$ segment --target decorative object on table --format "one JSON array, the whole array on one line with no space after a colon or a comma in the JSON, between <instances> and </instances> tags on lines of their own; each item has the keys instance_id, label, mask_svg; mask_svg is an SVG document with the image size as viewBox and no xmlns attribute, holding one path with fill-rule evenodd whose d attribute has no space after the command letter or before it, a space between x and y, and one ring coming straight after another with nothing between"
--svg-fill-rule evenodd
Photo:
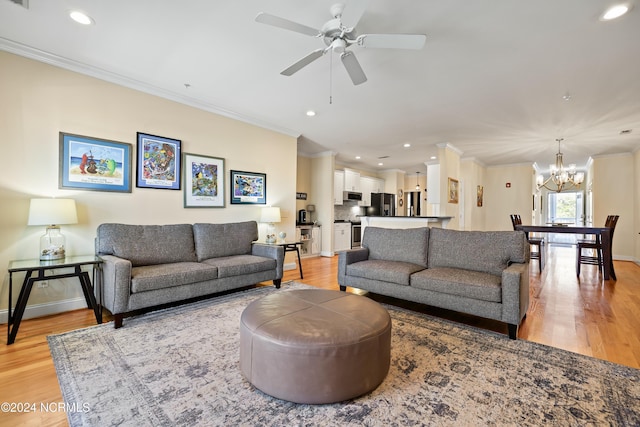
<instances>
[{"instance_id":1,"label":"decorative object on table","mask_svg":"<svg viewBox=\"0 0 640 427\"><path fill-rule=\"evenodd\" d=\"M285 243L286 236L287 236L286 232L282 231L278 233L278 236L280 240L280 243Z\"/></svg>"},{"instance_id":2,"label":"decorative object on table","mask_svg":"<svg viewBox=\"0 0 640 427\"><path fill-rule=\"evenodd\" d=\"M448 178L448 203L452 203L457 204L458 202L458 193L459 195L458 188L458 180L452 178Z\"/></svg>"},{"instance_id":3,"label":"decorative object on table","mask_svg":"<svg viewBox=\"0 0 640 427\"><path fill-rule=\"evenodd\" d=\"M294 289L314 289L295 282L280 291L264 286L130 318L126 327L115 330L110 323L47 337L64 402L68 407L82 402L92 409L67 412L69 425L113 425L124 419L137 426L168 424L188 417L191 425L290 425L301 419L307 425L510 425L570 425L633 426L640 419L638 370L633 368L525 340L511 341L494 332L452 322L395 306L385 306L392 319L392 358L388 376L378 389L357 399L326 405L297 405L271 397L254 389L240 372L238 358L240 344L238 323L244 308L261 297Z\"/></svg>"},{"instance_id":4,"label":"decorative object on table","mask_svg":"<svg viewBox=\"0 0 640 427\"><path fill-rule=\"evenodd\" d=\"M266 204L266 174L231 170L230 172L231 190L231 204Z\"/></svg>"},{"instance_id":5,"label":"decorative object on table","mask_svg":"<svg viewBox=\"0 0 640 427\"><path fill-rule=\"evenodd\" d=\"M142 188L147 188L181 190L181 169L181 140L173 139L137 132L137 173L136 186Z\"/></svg>"},{"instance_id":6,"label":"decorative object on table","mask_svg":"<svg viewBox=\"0 0 640 427\"><path fill-rule=\"evenodd\" d=\"M268 224L267 227L266 243L276 243L275 227L274 223L278 223L281 221L280 208L278 207L262 207L260 222Z\"/></svg>"},{"instance_id":7,"label":"decorative object on table","mask_svg":"<svg viewBox=\"0 0 640 427\"><path fill-rule=\"evenodd\" d=\"M483 186L478 185L477 188L477 205L478 207L482 207L483 205Z\"/></svg>"},{"instance_id":8,"label":"decorative object on table","mask_svg":"<svg viewBox=\"0 0 640 427\"><path fill-rule=\"evenodd\" d=\"M555 139L558 143L558 152L556 155L556 163L550 165L550 176L545 180L543 175L539 174L536 180L537 188L540 189L543 187L553 191L560 192L564 189L568 189L579 186L584 180L584 173L576 171L576 164L570 164L567 170L563 164L563 154L560 149L560 144L565 139L561 138ZM552 185L551 187L547 185Z\"/></svg>"},{"instance_id":9,"label":"decorative object on table","mask_svg":"<svg viewBox=\"0 0 640 427\"><path fill-rule=\"evenodd\" d=\"M316 209L315 205L311 204L306 206L306 210L308 213L308 222L313 223L313 214L316 210Z\"/></svg>"},{"instance_id":10,"label":"decorative object on table","mask_svg":"<svg viewBox=\"0 0 640 427\"><path fill-rule=\"evenodd\" d=\"M212 208L225 207L224 174L224 159L214 157L185 153L184 154L184 208Z\"/></svg>"},{"instance_id":11,"label":"decorative object on table","mask_svg":"<svg viewBox=\"0 0 640 427\"><path fill-rule=\"evenodd\" d=\"M66 254L65 245L65 237L60 232L60 225L75 224L78 222L75 200L71 199L57 199L53 198L49 199L37 198L30 201L28 225L47 225L46 232L40 239L40 252L39 259L44 261L64 259Z\"/></svg>"},{"instance_id":12,"label":"decorative object on table","mask_svg":"<svg viewBox=\"0 0 640 427\"><path fill-rule=\"evenodd\" d=\"M77 189L95 191L124 192L131 192L131 144L60 132L59 137L59 188L66 189Z\"/></svg>"}]
</instances>

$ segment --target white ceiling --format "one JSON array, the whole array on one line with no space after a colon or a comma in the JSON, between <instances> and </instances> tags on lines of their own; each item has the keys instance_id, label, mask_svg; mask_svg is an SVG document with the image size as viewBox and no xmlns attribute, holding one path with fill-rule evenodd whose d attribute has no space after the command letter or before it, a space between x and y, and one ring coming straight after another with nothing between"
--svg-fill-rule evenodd
<instances>
[{"instance_id":1,"label":"white ceiling","mask_svg":"<svg viewBox=\"0 0 640 427\"><path fill-rule=\"evenodd\" d=\"M585 166L589 156L634 152L640 145L640 6L616 21L600 22L599 17L615 0L548 0L526 1L502 0L370 0L357 28L359 33L419 33L428 35L423 50L369 49L352 47L369 81L354 87L337 56L326 55L289 78L278 73L313 50L324 46L322 40L254 22L257 13L266 12L319 29L330 18L329 7L336 1L262 0L30 0L28 9L6 0L0 0L0 49L44 61L300 137L299 152L310 154L331 150L337 153L337 161L370 170L400 169L410 173L425 172L424 162L437 153L437 144L448 143L463 153L462 158L474 158L488 166L536 162L544 168L555 159L558 138L562 137L565 162ZM92 17L96 24L83 27L68 18L68 11L78 8ZM312 119L304 114L309 108L318 112Z\"/></svg>"}]
</instances>

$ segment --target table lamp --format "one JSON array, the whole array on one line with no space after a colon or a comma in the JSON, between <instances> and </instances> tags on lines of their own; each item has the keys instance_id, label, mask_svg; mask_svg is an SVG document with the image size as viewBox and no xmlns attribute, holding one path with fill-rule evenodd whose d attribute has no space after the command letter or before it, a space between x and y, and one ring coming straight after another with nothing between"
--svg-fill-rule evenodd
<instances>
[{"instance_id":1,"label":"table lamp","mask_svg":"<svg viewBox=\"0 0 640 427\"><path fill-rule=\"evenodd\" d=\"M260 222L268 224L267 230L266 243L275 243L276 241L275 228L274 224L281 221L280 211L280 207L263 207L261 214Z\"/></svg>"},{"instance_id":2,"label":"table lamp","mask_svg":"<svg viewBox=\"0 0 640 427\"><path fill-rule=\"evenodd\" d=\"M71 199L53 199L31 199L29 211L28 225L47 225L46 232L40 239L40 254L39 258L44 261L61 259L65 259L65 237L61 234L59 225L66 224L74 224L78 223L75 200Z\"/></svg>"}]
</instances>

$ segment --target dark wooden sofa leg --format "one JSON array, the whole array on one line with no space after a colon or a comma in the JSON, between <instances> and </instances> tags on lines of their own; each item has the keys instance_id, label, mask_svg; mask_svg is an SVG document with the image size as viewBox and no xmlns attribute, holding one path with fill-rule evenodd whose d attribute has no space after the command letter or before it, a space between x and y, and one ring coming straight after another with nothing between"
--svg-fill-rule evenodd
<instances>
[{"instance_id":1,"label":"dark wooden sofa leg","mask_svg":"<svg viewBox=\"0 0 640 427\"><path fill-rule=\"evenodd\" d=\"M518 325L510 324L508 324L508 334L510 339L516 340L517 338L517 331Z\"/></svg>"},{"instance_id":2,"label":"dark wooden sofa leg","mask_svg":"<svg viewBox=\"0 0 640 427\"><path fill-rule=\"evenodd\" d=\"M123 319L124 315L122 314L115 314L114 317L114 328L116 329L122 327L123 323Z\"/></svg>"},{"instance_id":3,"label":"dark wooden sofa leg","mask_svg":"<svg viewBox=\"0 0 640 427\"><path fill-rule=\"evenodd\" d=\"M344 286L340 285L339 287L340 291L346 291L346 286Z\"/></svg>"},{"instance_id":4,"label":"dark wooden sofa leg","mask_svg":"<svg viewBox=\"0 0 640 427\"><path fill-rule=\"evenodd\" d=\"M280 289L281 285L281 279L275 279L274 278L273 283L276 288L276 289Z\"/></svg>"}]
</instances>

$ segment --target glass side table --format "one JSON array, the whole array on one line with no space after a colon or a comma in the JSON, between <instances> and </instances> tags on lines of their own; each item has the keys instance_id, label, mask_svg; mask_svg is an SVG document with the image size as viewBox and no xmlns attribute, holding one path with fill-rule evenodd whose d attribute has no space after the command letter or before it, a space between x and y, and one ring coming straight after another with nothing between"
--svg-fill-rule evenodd
<instances>
[{"instance_id":1,"label":"glass side table","mask_svg":"<svg viewBox=\"0 0 640 427\"><path fill-rule=\"evenodd\" d=\"M102 259L94 255L85 255L83 256L70 256L60 260L42 261L35 259L10 261L8 271L10 276L8 310L8 331L7 346L14 343L34 282L72 277L78 277L88 307L94 310L97 323L102 323L101 297L102 287ZM12 313L12 284L12 275L17 272L26 272L15 307ZM84 265L93 265L93 283L97 285L99 304L96 300L96 295L88 272L81 270ZM47 276L44 271L65 269L66 268L73 268L74 272L66 273L55 273Z\"/></svg>"}]
</instances>

